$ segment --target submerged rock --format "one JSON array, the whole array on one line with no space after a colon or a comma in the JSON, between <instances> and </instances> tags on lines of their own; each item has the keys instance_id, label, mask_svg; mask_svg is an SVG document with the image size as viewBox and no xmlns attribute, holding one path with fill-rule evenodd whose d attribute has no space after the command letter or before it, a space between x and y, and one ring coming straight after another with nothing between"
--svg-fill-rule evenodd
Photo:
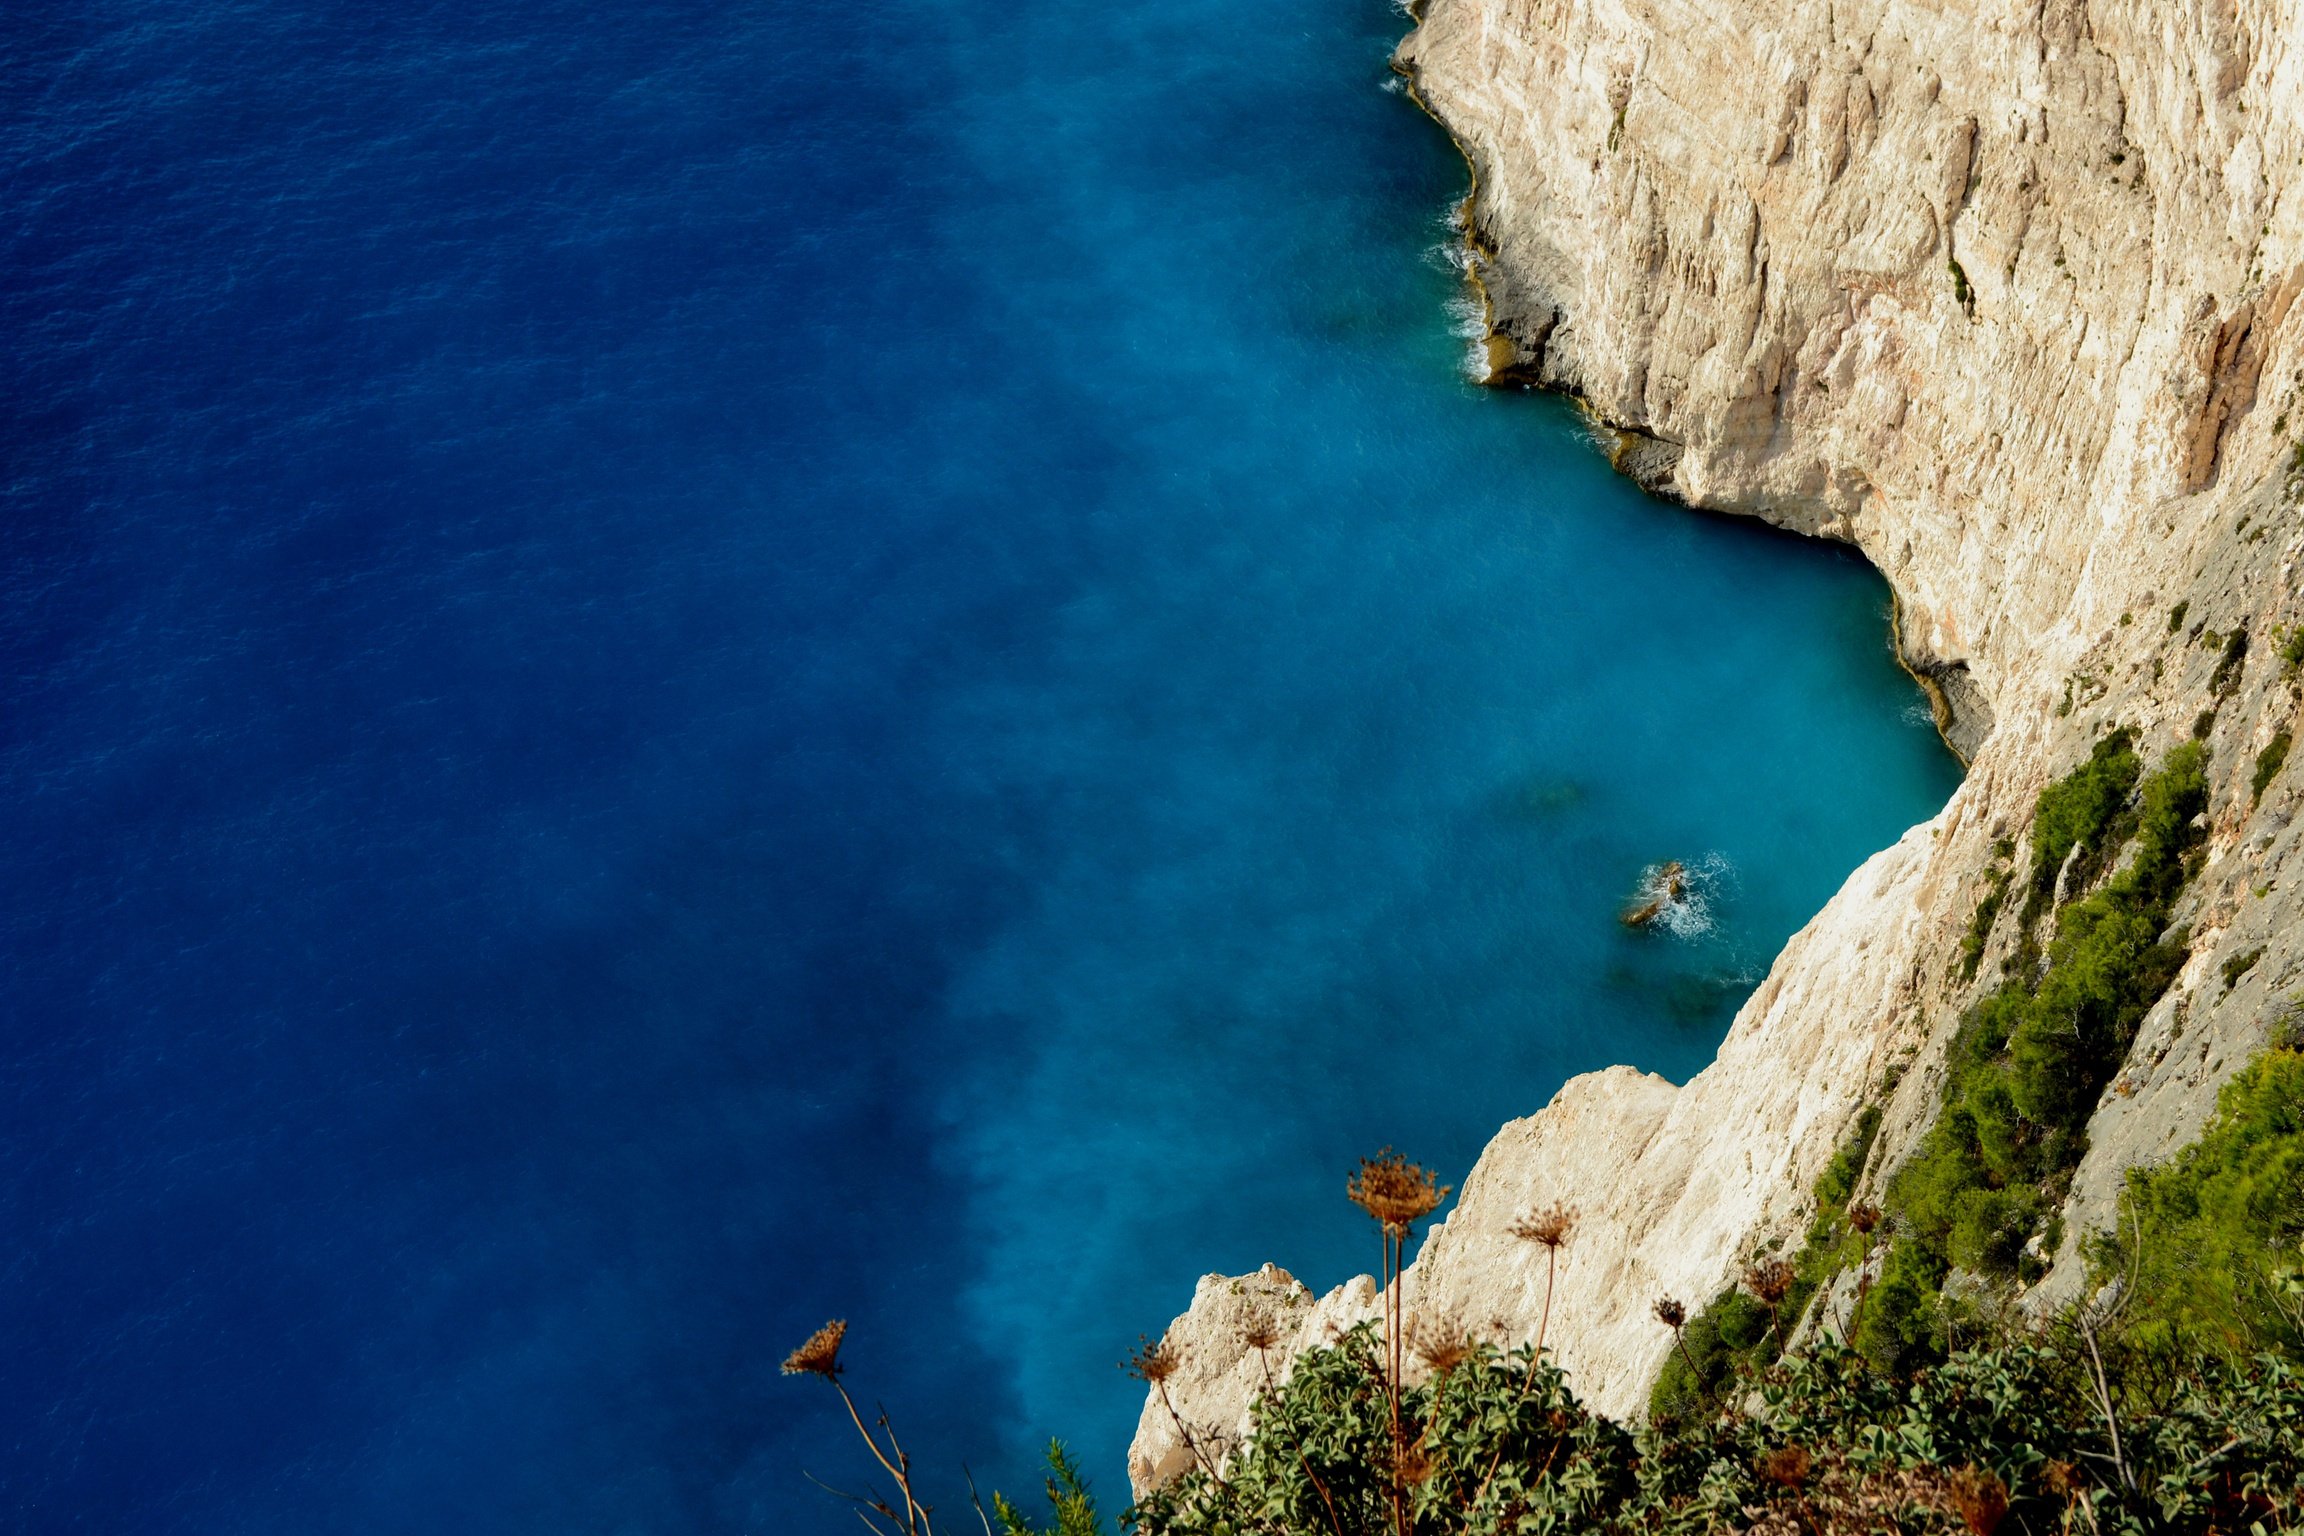
<instances>
[{"instance_id":1,"label":"submerged rock","mask_svg":"<svg viewBox=\"0 0 2304 1536\"><path fill-rule=\"evenodd\" d=\"M1685 904L1689 894L1688 871L1680 861L1670 859L1646 872L1637 895L1620 915L1620 919L1627 927L1644 928L1652 925L1674 908Z\"/></svg>"}]
</instances>

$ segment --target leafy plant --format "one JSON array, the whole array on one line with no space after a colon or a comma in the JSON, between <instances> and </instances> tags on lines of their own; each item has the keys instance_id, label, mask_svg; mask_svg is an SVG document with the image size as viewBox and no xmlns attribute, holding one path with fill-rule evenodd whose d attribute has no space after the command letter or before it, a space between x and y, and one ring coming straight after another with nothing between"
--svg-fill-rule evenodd
<instances>
[{"instance_id":1,"label":"leafy plant","mask_svg":"<svg viewBox=\"0 0 2304 1536\"><path fill-rule=\"evenodd\" d=\"M2042 792L2037 803L2031 839L2032 854L2023 923L2029 930L2053 898L2059 876L2076 853L2074 878L2082 884L2105 855L2126 839L2132 792L2142 772L2142 763L2133 746L2133 733L2118 729L2096 742L2088 761Z\"/></svg>"},{"instance_id":2,"label":"leafy plant","mask_svg":"<svg viewBox=\"0 0 2304 1536\"><path fill-rule=\"evenodd\" d=\"M999 1523L1001 1536L1102 1536L1105 1529L1084 1476L1061 1440L1051 1440L1048 1448L1046 1494L1052 1513L1051 1523L1044 1527L1034 1525L1028 1517L1003 1495L995 1491L993 1514Z\"/></svg>"},{"instance_id":3,"label":"leafy plant","mask_svg":"<svg viewBox=\"0 0 2304 1536\"><path fill-rule=\"evenodd\" d=\"M1986 889L1972 913L1960 944L1958 969L1963 982L1974 980L1993 928L2004 905L2012 878L2012 870L2002 867L1991 869L1986 878Z\"/></svg>"},{"instance_id":4,"label":"leafy plant","mask_svg":"<svg viewBox=\"0 0 2304 1536\"><path fill-rule=\"evenodd\" d=\"M2275 1047L2244 1070L2220 1091L2218 1113L2200 1139L2167 1165L2131 1171L2118 1238L2098 1252L2099 1268L2116 1275L2134 1255L2136 1303L2146 1335L2187 1350L2208 1350L2236 1360L2271 1347L2295 1353L2304 1343L2304 1313L2287 1302L2279 1283L2294 1270L2304 1238L2304 1052Z\"/></svg>"},{"instance_id":5,"label":"leafy plant","mask_svg":"<svg viewBox=\"0 0 2304 1536\"><path fill-rule=\"evenodd\" d=\"M2260 803L2265 791L2277 776L2283 766L2291 746L2291 734L2283 729L2276 734L2258 755L2251 783L2253 803Z\"/></svg>"},{"instance_id":6,"label":"leafy plant","mask_svg":"<svg viewBox=\"0 0 2304 1536\"><path fill-rule=\"evenodd\" d=\"M2265 951L2261 945L2226 959L2221 969L2225 990L2229 991L2262 957Z\"/></svg>"},{"instance_id":7,"label":"leafy plant","mask_svg":"<svg viewBox=\"0 0 2304 1536\"><path fill-rule=\"evenodd\" d=\"M1948 1351L1958 1319L1945 1314L1940 1288L1953 1268L1987 1276L2020 1277L2042 1263L2030 1250L2043 1218L2054 1209L2084 1149L2086 1121L2126 1055L2141 1020L2182 968L2188 938L2165 931L2204 834L2194 823L2207 804L2206 749L2196 741L2175 749L2159 770L2144 780L2125 732L2100 741L2089 760L2041 795L2033 833L2033 900L2072 870L2101 867L2132 837L2136 856L2099 889L2062 907L2037 981L2027 966L1969 1011L1950 1045L1939 1118L1888 1187L1885 1202L1901 1231L1851 1325L1856 1347L1883 1369L1907 1368Z\"/></svg>"},{"instance_id":8,"label":"leafy plant","mask_svg":"<svg viewBox=\"0 0 2304 1536\"><path fill-rule=\"evenodd\" d=\"M2241 625L2222 638L2222 647L2217 666L2212 674L2209 689L2212 696L2223 697L2239 680L2249 648L2250 638L2246 625Z\"/></svg>"},{"instance_id":9,"label":"leafy plant","mask_svg":"<svg viewBox=\"0 0 2304 1536\"><path fill-rule=\"evenodd\" d=\"M1859 1354L1828 1340L1765 1370L1746 1370L1710 1411L1626 1431L1582 1407L1557 1371L1525 1349L1505 1356L1486 1346L1406 1399L1415 1440L1410 1536L1499 1536L1503 1532L1692 1533L1730 1530L1899 1533L2296 1531L2304 1528L2304 1381L2287 1359L2209 1360L2159 1380L2147 1352L2124 1336L2086 1333L2069 1321L2041 1337L1996 1336L1909 1377L1883 1374ZM1146 1497L1126 1518L1139 1536L1370 1536L1389 1527L1381 1346L1372 1324L1300 1360L1290 1381L1258 1403L1254 1429L1218 1485L1193 1472Z\"/></svg>"}]
</instances>

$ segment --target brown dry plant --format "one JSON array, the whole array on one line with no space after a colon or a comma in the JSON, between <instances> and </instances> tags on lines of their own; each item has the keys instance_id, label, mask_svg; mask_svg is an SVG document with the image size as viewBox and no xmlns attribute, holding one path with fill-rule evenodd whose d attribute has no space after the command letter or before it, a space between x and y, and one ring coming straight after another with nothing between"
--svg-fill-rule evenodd
<instances>
[{"instance_id":1,"label":"brown dry plant","mask_svg":"<svg viewBox=\"0 0 2304 1536\"><path fill-rule=\"evenodd\" d=\"M1949 1480L1948 1491L1953 1505L1972 1536L1992 1536L2008 1512L2008 1488L1995 1473L1971 1466L1955 1470Z\"/></svg>"},{"instance_id":2,"label":"brown dry plant","mask_svg":"<svg viewBox=\"0 0 2304 1536\"><path fill-rule=\"evenodd\" d=\"M840 1373L837 1355L848 1326L845 1320L832 1320L823 1325L786 1357L781 1368L782 1373L788 1375L813 1374L829 1378Z\"/></svg>"},{"instance_id":3,"label":"brown dry plant","mask_svg":"<svg viewBox=\"0 0 2304 1536\"><path fill-rule=\"evenodd\" d=\"M1410 1349L1435 1377L1444 1378L1472 1355L1475 1346L1470 1332L1450 1318L1434 1323L1412 1323L1410 1329Z\"/></svg>"},{"instance_id":4,"label":"brown dry plant","mask_svg":"<svg viewBox=\"0 0 2304 1536\"><path fill-rule=\"evenodd\" d=\"M1208 1477L1212 1484L1222 1488L1224 1484L1214 1455L1176 1409L1166 1384L1182 1365L1181 1350L1164 1336L1156 1341L1140 1334L1138 1344L1121 1363L1121 1368L1127 1375L1148 1385L1161 1403L1189 1457Z\"/></svg>"},{"instance_id":5,"label":"brown dry plant","mask_svg":"<svg viewBox=\"0 0 2304 1536\"><path fill-rule=\"evenodd\" d=\"M856 1430L884 1471L894 1480L903 1507L901 1511L879 1495L840 1494L854 1504L860 1519L875 1532L883 1528L872 1516L877 1515L902 1536L934 1536L930 1508L916 1497L911 1480L908 1454L903 1450L884 1411L876 1416L877 1437L867 1425L839 1376L843 1369L837 1357L848 1327L843 1319L825 1323L787 1356L780 1369L787 1375L814 1375L826 1381L839 1395Z\"/></svg>"},{"instance_id":6,"label":"brown dry plant","mask_svg":"<svg viewBox=\"0 0 2304 1536\"><path fill-rule=\"evenodd\" d=\"M1702 1378L1685 1343L1684 1328L1687 1318L1685 1305L1675 1297L1660 1297L1653 1305L1653 1312L1660 1322L1672 1330L1676 1346L1689 1373L1692 1388L1701 1390Z\"/></svg>"},{"instance_id":7,"label":"brown dry plant","mask_svg":"<svg viewBox=\"0 0 2304 1536\"><path fill-rule=\"evenodd\" d=\"M1382 1274L1385 1303L1385 1373L1395 1471L1405 1442L1400 1420L1404 1338L1401 1291L1405 1244L1415 1222L1432 1214L1452 1190L1438 1183L1437 1175L1386 1146L1373 1158L1363 1158L1347 1185L1347 1197L1379 1224L1382 1241ZM1407 1536L1407 1509L1398 1475L1391 1478L1391 1500L1397 1536Z\"/></svg>"},{"instance_id":8,"label":"brown dry plant","mask_svg":"<svg viewBox=\"0 0 2304 1536\"><path fill-rule=\"evenodd\" d=\"M1381 1224L1394 1240L1405 1237L1413 1223L1433 1213L1453 1189L1438 1184L1436 1175L1387 1147L1374 1158L1362 1158L1357 1172L1348 1179L1348 1198Z\"/></svg>"},{"instance_id":9,"label":"brown dry plant","mask_svg":"<svg viewBox=\"0 0 2304 1536\"><path fill-rule=\"evenodd\" d=\"M1799 1489L1807 1480L1813 1464L1811 1453L1796 1444L1774 1448L1759 1458L1756 1467L1757 1474L1763 1481L1788 1489Z\"/></svg>"},{"instance_id":10,"label":"brown dry plant","mask_svg":"<svg viewBox=\"0 0 2304 1536\"><path fill-rule=\"evenodd\" d=\"M1793 1289L1797 1275L1791 1265L1779 1258L1765 1256L1748 1266L1742 1278L1745 1288L1768 1309L1770 1320L1770 1333L1781 1336L1780 1305Z\"/></svg>"},{"instance_id":11,"label":"brown dry plant","mask_svg":"<svg viewBox=\"0 0 2304 1536\"><path fill-rule=\"evenodd\" d=\"M1535 1345L1539 1358L1544 1350L1555 1283L1559 1248L1571 1237L1577 1221L1577 1213L1573 1207L1557 1202L1523 1218L1510 1229L1514 1236L1543 1247L1547 1256L1547 1284Z\"/></svg>"}]
</instances>

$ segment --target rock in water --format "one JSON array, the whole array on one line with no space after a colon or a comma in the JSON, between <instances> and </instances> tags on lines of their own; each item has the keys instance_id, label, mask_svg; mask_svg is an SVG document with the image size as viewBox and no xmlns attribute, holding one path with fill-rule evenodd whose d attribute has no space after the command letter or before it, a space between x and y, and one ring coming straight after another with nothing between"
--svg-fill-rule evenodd
<instances>
[{"instance_id":1,"label":"rock in water","mask_svg":"<svg viewBox=\"0 0 2304 1536\"><path fill-rule=\"evenodd\" d=\"M1633 903L1621 915L1621 920L1627 927L1640 928L1650 926L1670 908L1685 903L1688 891L1688 876L1686 868L1679 860L1669 860L1648 872Z\"/></svg>"}]
</instances>

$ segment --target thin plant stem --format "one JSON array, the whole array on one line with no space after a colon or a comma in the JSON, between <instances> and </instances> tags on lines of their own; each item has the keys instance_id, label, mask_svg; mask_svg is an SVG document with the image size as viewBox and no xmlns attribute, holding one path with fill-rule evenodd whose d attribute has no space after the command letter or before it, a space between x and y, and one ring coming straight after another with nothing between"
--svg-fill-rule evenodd
<instances>
[{"instance_id":1,"label":"thin plant stem","mask_svg":"<svg viewBox=\"0 0 2304 1536\"><path fill-rule=\"evenodd\" d=\"M2107 1425L2115 1466L2125 1487L2133 1491L2136 1483L2126 1466L2118 1426L2093 1328L2086 1317L2080 1319L2081 1331L2090 1353L2100 1405Z\"/></svg>"},{"instance_id":2,"label":"thin plant stem","mask_svg":"<svg viewBox=\"0 0 2304 1536\"><path fill-rule=\"evenodd\" d=\"M914 1498L910 1487L908 1471L891 1460L865 1426L853 1400L836 1376L827 1376L844 1403L858 1432L881 1465L896 1482L906 1507L906 1531L921 1536L932 1536L932 1528L925 1511ZM899 1447L897 1454L900 1461L903 1455ZM884 1414L881 1423L886 1426Z\"/></svg>"},{"instance_id":3,"label":"thin plant stem","mask_svg":"<svg viewBox=\"0 0 2304 1536\"><path fill-rule=\"evenodd\" d=\"M968 1486L972 1504L978 1514L986 1536L994 1536L987 1514L969 1468L964 1461L962 1467L964 1479Z\"/></svg>"},{"instance_id":4,"label":"thin plant stem","mask_svg":"<svg viewBox=\"0 0 2304 1536\"><path fill-rule=\"evenodd\" d=\"M876 1512L892 1520L897 1516L884 1500L874 1496L858 1495L833 1486L803 1469L802 1476L826 1491L851 1503L857 1516L878 1536L885 1536L881 1528L871 1517L870 1512Z\"/></svg>"},{"instance_id":5,"label":"thin plant stem","mask_svg":"<svg viewBox=\"0 0 2304 1536\"><path fill-rule=\"evenodd\" d=\"M1191 1430L1174 1407L1163 1381L1154 1381L1154 1388L1177 1430L1189 1454L1201 1467L1218 1489L1226 1486L1211 1458L1200 1446Z\"/></svg>"},{"instance_id":6,"label":"thin plant stem","mask_svg":"<svg viewBox=\"0 0 2304 1536\"><path fill-rule=\"evenodd\" d=\"M1387 1288L1386 1325L1387 1389L1391 1437L1391 1464L1388 1470L1388 1484L1397 1536L1407 1536L1406 1514L1400 1480L1403 1439L1400 1420L1401 1375L1400 1274L1404 1252L1404 1234L1397 1237L1389 1223L1382 1229Z\"/></svg>"},{"instance_id":7,"label":"thin plant stem","mask_svg":"<svg viewBox=\"0 0 2304 1536\"><path fill-rule=\"evenodd\" d=\"M1536 1355L1540 1361L1544 1349L1556 1275L1557 1245L1547 1244L1548 1261L1547 1284L1536 1342Z\"/></svg>"},{"instance_id":8,"label":"thin plant stem","mask_svg":"<svg viewBox=\"0 0 2304 1536\"><path fill-rule=\"evenodd\" d=\"M1675 1342L1684 1362L1690 1373L1692 1383L1701 1394L1702 1378L1685 1343L1683 1328L1675 1326L1674 1330Z\"/></svg>"}]
</instances>

